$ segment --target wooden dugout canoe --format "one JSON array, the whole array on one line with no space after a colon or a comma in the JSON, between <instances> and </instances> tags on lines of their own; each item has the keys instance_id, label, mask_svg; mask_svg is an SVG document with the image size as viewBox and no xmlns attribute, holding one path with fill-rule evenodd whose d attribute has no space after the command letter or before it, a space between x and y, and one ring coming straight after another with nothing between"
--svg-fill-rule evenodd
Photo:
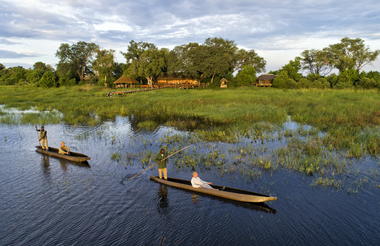
<instances>
[{"instance_id":1,"label":"wooden dugout canoe","mask_svg":"<svg viewBox=\"0 0 380 246\"><path fill-rule=\"evenodd\" d=\"M156 182L177 188L205 194L209 195L242 202L257 203L261 203L274 200L277 200L277 197L268 196L266 195L252 192L223 186L211 185L214 189L196 188L192 187L191 182L187 180L180 179L174 178L168 178L168 180L158 178L157 176L151 176L150 179Z\"/></svg>"},{"instance_id":2,"label":"wooden dugout canoe","mask_svg":"<svg viewBox=\"0 0 380 246\"><path fill-rule=\"evenodd\" d=\"M67 155L59 154L57 148L49 147L49 149L48 150L44 150L40 147L42 146L36 146L36 152L46 155L54 157L71 161L76 162L85 162L91 159L91 158L86 155L79 153L73 152L69 152L69 155Z\"/></svg>"}]
</instances>

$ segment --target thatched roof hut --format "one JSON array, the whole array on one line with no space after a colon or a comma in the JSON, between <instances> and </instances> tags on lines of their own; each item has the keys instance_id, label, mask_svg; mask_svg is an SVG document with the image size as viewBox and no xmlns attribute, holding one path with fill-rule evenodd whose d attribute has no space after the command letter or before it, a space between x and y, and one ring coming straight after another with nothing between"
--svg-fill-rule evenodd
<instances>
[{"instance_id":1,"label":"thatched roof hut","mask_svg":"<svg viewBox=\"0 0 380 246\"><path fill-rule=\"evenodd\" d=\"M139 82L131 78L127 77L123 75L120 78L113 82L113 84L114 84L116 88L123 88L130 87L130 86L138 83Z\"/></svg>"},{"instance_id":2,"label":"thatched roof hut","mask_svg":"<svg viewBox=\"0 0 380 246\"><path fill-rule=\"evenodd\" d=\"M259 87L271 87L274 79L276 76L277 75L269 74L262 74L264 75L260 75L257 79L256 82L256 86Z\"/></svg>"}]
</instances>

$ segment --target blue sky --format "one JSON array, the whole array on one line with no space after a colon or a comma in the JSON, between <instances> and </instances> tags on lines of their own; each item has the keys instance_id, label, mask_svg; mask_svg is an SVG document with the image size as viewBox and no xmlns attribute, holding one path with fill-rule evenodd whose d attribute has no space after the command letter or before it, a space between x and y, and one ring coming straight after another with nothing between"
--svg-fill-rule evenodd
<instances>
[{"instance_id":1,"label":"blue sky","mask_svg":"<svg viewBox=\"0 0 380 246\"><path fill-rule=\"evenodd\" d=\"M30 66L37 61L42 61L55 66L57 60L54 54L62 42L73 43L81 40L95 42L104 48L116 50L118 62L125 62L119 51L125 51L130 40L154 42L157 46L170 48L190 42L202 42L209 37L221 37L235 41L238 47L255 50L267 60L267 70L277 69L306 49L318 49L337 42L343 37L359 37L365 40L367 45L373 50L380 49L380 2L376 0L281 0L277 1L271 0L152 0L133 1L101 0L62 0L58 1L44 0L0 0L0 62L7 66L19 65ZM380 59L365 69L369 70L380 70Z\"/></svg>"}]
</instances>

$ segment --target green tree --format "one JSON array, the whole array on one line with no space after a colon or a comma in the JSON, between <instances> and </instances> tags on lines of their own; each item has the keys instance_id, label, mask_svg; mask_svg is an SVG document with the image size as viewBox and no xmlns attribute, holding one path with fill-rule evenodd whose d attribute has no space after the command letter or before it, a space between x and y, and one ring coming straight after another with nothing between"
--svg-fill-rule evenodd
<instances>
[{"instance_id":1,"label":"green tree","mask_svg":"<svg viewBox=\"0 0 380 246\"><path fill-rule=\"evenodd\" d=\"M93 63L93 68L97 76L100 83L102 84L106 87L110 87L113 79L114 79L113 71L115 67L114 56L114 50L110 50L102 49L104 50L99 49L101 50L97 50L97 53L96 58Z\"/></svg>"},{"instance_id":2,"label":"green tree","mask_svg":"<svg viewBox=\"0 0 380 246\"><path fill-rule=\"evenodd\" d=\"M203 47L205 48L205 54L206 56L202 63L202 70L204 76L210 78L210 83L213 84L215 76L224 77L228 74L233 72L236 66L237 62L237 58L236 54L238 49L234 41L222 39L223 38L209 38L205 40Z\"/></svg>"},{"instance_id":3,"label":"green tree","mask_svg":"<svg viewBox=\"0 0 380 246\"><path fill-rule=\"evenodd\" d=\"M122 51L123 56L126 58L127 66L128 67L125 72L128 76L133 77L141 82L145 78L147 79L149 84L152 85L153 81L157 75L156 73L152 74L149 74L149 70L153 72L158 70L154 68L154 64L148 64L150 60L155 62L153 63L157 66L157 62L153 59L157 57L156 51L159 49L153 44L145 42L136 42L133 40L129 43L127 52L123 53ZM145 65L150 65L149 68L144 68Z\"/></svg>"},{"instance_id":4,"label":"green tree","mask_svg":"<svg viewBox=\"0 0 380 246\"><path fill-rule=\"evenodd\" d=\"M132 39L129 43L128 47L127 52L121 52L122 54L126 59L127 63L129 63L129 64L135 61L138 61L143 53L148 50L157 49L157 48L153 43L143 42L137 42L133 40Z\"/></svg>"},{"instance_id":5,"label":"green tree","mask_svg":"<svg viewBox=\"0 0 380 246\"><path fill-rule=\"evenodd\" d=\"M149 49L144 51L143 53L139 55L139 59L132 62L128 68L127 74L132 76L136 78L143 77L147 80L149 85L153 87L153 81L157 79L167 68L165 57L167 50L165 49L158 50L157 48L152 48L154 49Z\"/></svg>"},{"instance_id":6,"label":"green tree","mask_svg":"<svg viewBox=\"0 0 380 246\"><path fill-rule=\"evenodd\" d=\"M335 87L338 82L338 76L335 74L331 74L325 78L327 79L327 80L330 85L331 88L335 88Z\"/></svg>"},{"instance_id":7,"label":"green tree","mask_svg":"<svg viewBox=\"0 0 380 246\"><path fill-rule=\"evenodd\" d=\"M38 85L38 86L43 87L56 87L57 85L57 79L55 73L52 71L46 71L43 75L41 79L39 80Z\"/></svg>"},{"instance_id":8,"label":"green tree","mask_svg":"<svg viewBox=\"0 0 380 246\"><path fill-rule=\"evenodd\" d=\"M289 63L283 66L279 71L279 73L283 72L284 73L291 79L297 82L298 81L303 77L301 73L300 74L301 66L301 59L300 57L296 57L294 60L289 61Z\"/></svg>"},{"instance_id":9,"label":"green tree","mask_svg":"<svg viewBox=\"0 0 380 246\"><path fill-rule=\"evenodd\" d=\"M273 87L278 88L284 88L289 89L298 88L299 85L298 84L294 79L290 78L287 72L285 71L279 71L276 77L273 81Z\"/></svg>"},{"instance_id":10,"label":"green tree","mask_svg":"<svg viewBox=\"0 0 380 246\"><path fill-rule=\"evenodd\" d=\"M376 60L376 59L380 53L380 50L370 51L369 47L365 46L364 40L360 39L361 38L351 39L346 37L346 38L341 39L341 42L336 44L331 45L324 50L329 53L328 54L329 63L341 72L348 70L355 70L359 72L364 66Z\"/></svg>"},{"instance_id":11,"label":"green tree","mask_svg":"<svg viewBox=\"0 0 380 246\"><path fill-rule=\"evenodd\" d=\"M45 72L50 71L54 71L54 70L51 66L46 64L42 62L37 62L33 65L33 69L29 70L27 73L26 78L29 83L33 84L37 84L42 77Z\"/></svg>"},{"instance_id":12,"label":"green tree","mask_svg":"<svg viewBox=\"0 0 380 246\"><path fill-rule=\"evenodd\" d=\"M265 72L265 69L266 61L261 57L253 50L247 50L241 49L237 51L236 58L237 60L235 70L240 70L245 66L250 66L254 67L255 71L259 73Z\"/></svg>"},{"instance_id":13,"label":"green tree","mask_svg":"<svg viewBox=\"0 0 380 246\"><path fill-rule=\"evenodd\" d=\"M325 50L317 50L313 49L311 50L306 50L302 52L301 57L301 65L303 70L309 71L309 73L315 75L320 76L324 76L331 72L333 68L331 64L329 62L328 56L328 52Z\"/></svg>"},{"instance_id":14,"label":"green tree","mask_svg":"<svg viewBox=\"0 0 380 246\"><path fill-rule=\"evenodd\" d=\"M84 81L86 75L91 73L91 66L93 57L99 48L95 43L89 43L82 41L77 42L77 43L70 45L66 43L61 44L59 48L56 53L56 55L59 59L59 64L63 63L70 64L75 71L81 81Z\"/></svg>"},{"instance_id":15,"label":"green tree","mask_svg":"<svg viewBox=\"0 0 380 246\"><path fill-rule=\"evenodd\" d=\"M232 83L236 86L248 86L253 84L256 80L256 71L254 66L250 65L246 65L242 67L242 68L238 73L234 79L234 83Z\"/></svg>"},{"instance_id":16,"label":"green tree","mask_svg":"<svg viewBox=\"0 0 380 246\"><path fill-rule=\"evenodd\" d=\"M26 81L27 70L24 68L20 66L16 66L18 67L12 67L5 69L1 70L1 79L0 83L4 85L14 85L20 83L25 83Z\"/></svg>"},{"instance_id":17,"label":"green tree","mask_svg":"<svg viewBox=\"0 0 380 246\"><path fill-rule=\"evenodd\" d=\"M376 71L371 71L367 73L366 72L366 77L370 79L374 79L372 80L376 81L377 86L376 87L380 88L380 72Z\"/></svg>"},{"instance_id":18,"label":"green tree","mask_svg":"<svg viewBox=\"0 0 380 246\"><path fill-rule=\"evenodd\" d=\"M6 67L2 64L0 62L0 71L6 69Z\"/></svg>"},{"instance_id":19,"label":"green tree","mask_svg":"<svg viewBox=\"0 0 380 246\"><path fill-rule=\"evenodd\" d=\"M64 86L71 86L77 84L77 81L79 81L79 77L76 72L76 69L75 64L60 62L57 66L56 72L58 79L58 81L59 85Z\"/></svg>"},{"instance_id":20,"label":"green tree","mask_svg":"<svg viewBox=\"0 0 380 246\"><path fill-rule=\"evenodd\" d=\"M357 85L359 82L359 73L357 70L353 69L348 69L343 71L338 75L337 82L334 87L337 88L341 89L342 88L350 88Z\"/></svg>"},{"instance_id":21,"label":"green tree","mask_svg":"<svg viewBox=\"0 0 380 246\"><path fill-rule=\"evenodd\" d=\"M205 47L197 43L189 43L185 45L177 46L170 52L169 56L168 69L170 75L179 76L195 78L200 80L204 78L204 68L205 60L208 55Z\"/></svg>"}]
</instances>

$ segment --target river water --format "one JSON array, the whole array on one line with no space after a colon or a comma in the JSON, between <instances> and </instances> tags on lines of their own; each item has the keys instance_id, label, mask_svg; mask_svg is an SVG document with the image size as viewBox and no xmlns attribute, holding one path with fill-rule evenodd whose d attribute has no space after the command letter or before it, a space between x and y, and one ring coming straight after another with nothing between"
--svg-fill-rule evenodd
<instances>
[{"instance_id":1,"label":"river water","mask_svg":"<svg viewBox=\"0 0 380 246\"><path fill-rule=\"evenodd\" d=\"M208 245L380 245L380 189L375 185L380 183L379 175L365 176L369 181L356 192L311 185L312 178L292 170L279 169L256 176L247 177L243 172L222 173L213 168L198 167L202 179L229 186L277 196L278 200L259 206L231 202L164 186L149 180L149 175L156 175L156 171L152 170L134 179L129 178L142 170L141 162L142 154L147 151L155 153L160 149L160 138L180 133L171 128L161 127L152 132L135 130L126 118L117 118L115 122L107 122L97 127L76 127L64 125L47 125L49 145L57 146L62 139L74 150L89 155L93 159L85 166L41 155L34 151L37 136L33 125L0 125L0 245ZM190 179L192 167L174 168L174 160L169 160L169 176ZM378 160L363 158L361 166L379 167ZM114 153L120 153L120 158Z\"/></svg>"}]
</instances>

